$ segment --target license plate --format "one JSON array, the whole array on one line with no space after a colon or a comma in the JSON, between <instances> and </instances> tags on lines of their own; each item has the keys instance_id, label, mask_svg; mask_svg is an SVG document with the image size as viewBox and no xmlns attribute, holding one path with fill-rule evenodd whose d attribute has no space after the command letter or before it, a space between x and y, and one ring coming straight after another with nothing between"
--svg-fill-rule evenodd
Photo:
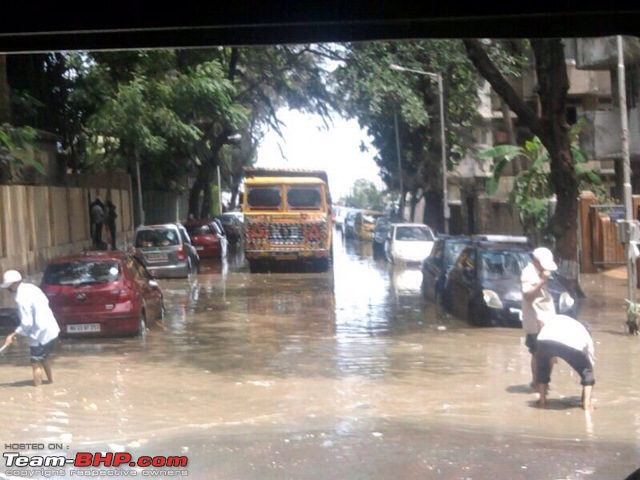
<instances>
[{"instance_id":1,"label":"license plate","mask_svg":"<svg viewBox=\"0 0 640 480\"><path fill-rule=\"evenodd\" d=\"M202 250L205 248L202 246L196 246L196 250Z\"/></svg>"},{"instance_id":2,"label":"license plate","mask_svg":"<svg viewBox=\"0 0 640 480\"><path fill-rule=\"evenodd\" d=\"M147 260L150 261L155 262L166 261L168 257L166 253L150 253L146 255Z\"/></svg>"},{"instance_id":3,"label":"license plate","mask_svg":"<svg viewBox=\"0 0 640 480\"><path fill-rule=\"evenodd\" d=\"M100 332L101 328L100 324L74 324L70 325L67 325L67 333L77 333L96 332Z\"/></svg>"}]
</instances>

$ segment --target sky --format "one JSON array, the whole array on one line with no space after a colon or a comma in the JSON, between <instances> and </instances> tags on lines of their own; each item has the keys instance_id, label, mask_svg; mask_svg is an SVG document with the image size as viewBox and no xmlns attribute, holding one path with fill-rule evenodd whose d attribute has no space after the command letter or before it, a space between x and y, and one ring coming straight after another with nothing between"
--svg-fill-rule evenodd
<instances>
[{"instance_id":1,"label":"sky","mask_svg":"<svg viewBox=\"0 0 640 480\"><path fill-rule=\"evenodd\" d=\"M324 125L319 116L305 114L290 110L280 110L277 115L287 126L282 128L284 139L272 131L267 133L258 152L256 166L261 167L272 167L315 169L327 170L331 194L334 199L348 195L354 182L359 179L367 179L374 183L379 190L384 190L384 185L378 174L379 170L373 159L376 150L371 147L369 152L362 153L359 148L361 141L370 146L369 138L360 128L355 120L346 120L336 117L333 123L328 129L324 129ZM281 148L287 159L282 158Z\"/></svg>"}]
</instances>

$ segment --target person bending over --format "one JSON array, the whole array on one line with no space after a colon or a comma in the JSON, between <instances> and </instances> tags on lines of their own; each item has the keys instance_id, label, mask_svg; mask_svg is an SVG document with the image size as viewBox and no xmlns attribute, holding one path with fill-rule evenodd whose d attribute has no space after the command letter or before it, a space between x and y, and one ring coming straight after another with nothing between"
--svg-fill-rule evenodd
<instances>
[{"instance_id":1,"label":"person bending over","mask_svg":"<svg viewBox=\"0 0 640 480\"><path fill-rule=\"evenodd\" d=\"M547 406L547 394L552 366L552 360L556 357L563 359L579 374L582 387L582 409L593 411L592 392L595 382L594 370L595 358L594 343L588 330L581 322L565 315L548 314L541 316L540 320L541 326L536 343L536 369L537 387L539 398L537 404L543 408Z\"/></svg>"}]
</instances>

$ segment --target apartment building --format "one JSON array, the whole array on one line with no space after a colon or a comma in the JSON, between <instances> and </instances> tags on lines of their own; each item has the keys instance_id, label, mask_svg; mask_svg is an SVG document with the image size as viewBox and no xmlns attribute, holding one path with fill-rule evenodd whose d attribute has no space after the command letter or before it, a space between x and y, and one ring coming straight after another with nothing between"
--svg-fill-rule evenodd
<instances>
[{"instance_id":1,"label":"apartment building","mask_svg":"<svg viewBox=\"0 0 640 480\"><path fill-rule=\"evenodd\" d=\"M599 173L613 198L622 200L621 126L618 87L618 61L616 37L565 39L565 54L570 86L567 102L567 121L572 125L582 118L584 125L580 132L579 144L589 159L588 167ZM452 231L459 233L492 232L522 234L518 220L507 201L513 178L518 168L517 163L505 171L498 190L493 196L486 195L485 182L492 174L492 160L478 158L475 153L503 143L520 144L527 132L518 125L518 119L486 82L479 92L479 121L474 125L472 136L476 142L469 155L458 164L455 170L448 172L448 198L452 216ZM624 37L625 76L628 123L629 150L632 169L632 184L634 193L640 191L640 43L636 37ZM533 67L519 78L511 79L512 86L536 110L537 106L535 71Z\"/></svg>"}]
</instances>

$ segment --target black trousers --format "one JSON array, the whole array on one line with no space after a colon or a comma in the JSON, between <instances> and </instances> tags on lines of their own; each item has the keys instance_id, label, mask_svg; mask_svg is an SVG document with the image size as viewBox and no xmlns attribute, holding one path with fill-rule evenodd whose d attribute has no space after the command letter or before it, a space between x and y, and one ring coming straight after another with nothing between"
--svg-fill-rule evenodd
<instances>
[{"instance_id":1,"label":"black trousers","mask_svg":"<svg viewBox=\"0 0 640 480\"><path fill-rule=\"evenodd\" d=\"M595 380L592 363L586 353L567 346L561 343L549 340L537 340L536 345L536 360L537 378L539 383L546 384L550 382L551 368L551 358L558 357L566 361L581 377L581 385L595 385Z\"/></svg>"}]
</instances>

